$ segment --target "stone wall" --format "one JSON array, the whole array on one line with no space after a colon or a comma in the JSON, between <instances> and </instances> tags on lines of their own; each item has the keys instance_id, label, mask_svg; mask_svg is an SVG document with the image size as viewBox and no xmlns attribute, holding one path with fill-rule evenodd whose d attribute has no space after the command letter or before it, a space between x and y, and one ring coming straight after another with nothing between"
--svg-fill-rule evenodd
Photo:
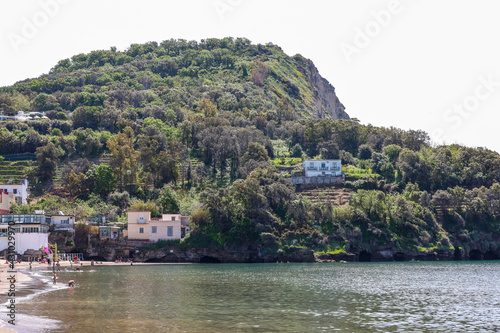
<instances>
[{"instance_id":1,"label":"stone wall","mask_svg":"<svg viewBox=\"0 0 500 333\"><path fill-rule=\"evenodd\" d=\"M344 182L344 177L314 177L296 176L298 177L286 178L294 184L313 184L324 185L322 184L329 185L338 184Z\"/></svg>"}]
</instances>

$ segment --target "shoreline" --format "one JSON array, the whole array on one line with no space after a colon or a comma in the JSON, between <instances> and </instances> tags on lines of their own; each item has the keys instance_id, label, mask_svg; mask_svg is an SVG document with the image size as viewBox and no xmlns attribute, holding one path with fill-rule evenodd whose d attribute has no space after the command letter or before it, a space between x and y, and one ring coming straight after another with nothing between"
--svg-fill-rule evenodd
<instances>
[{"instance_id":1,"label":"shoreline","mask_svg":"<svg viewBox=\"0 0 500 333\"><path fill-rule=\"evenodd\" d=\"M0 291L1 303L3 304L8 302L10 298L7 298L10 287L10 282L8 279L11 275L15 275L15 289L16 295L26 289L33 280L29 273L29 262L16 263L12 272L9 263L5 263L5 261L1 259L0 268ZM138 266L184 264L192 264L190 263L138 263L134 262L133 265L126 262L94 262L94 266L91 265L91 261L81 261L78 265L73 264L68 261L60 261L60 268L75 267L75 266L86 267L113 266ZM11 328L12 325L8 323L8 317L4 318L0 318L0 333L8 333L17 332L15 328ZM33 262L32 267L36 270L51 270L52 266L45 263L41 263Z\"/></svg>"},{"instance_id":2,"label":"shoreline","mask_svg":"<svg viewBox=\"0 0 500 333\"><path fill-rule=\"evenodd\" d=\"M0 296L7 296L10 286L10 281L7 279L13 275L15 276L15 284L16 292L25 288L25 287L32 279L31 277L18 270L17 265L14 266L14 270L12 272L8 263L6 265L4 261L0 266ZM8 322L8 317L0 319L0 333L6 333L17 332L16 330L8 327L7 325L12 326ZM8 299L5 300L8 302ZM1 302L2 304L5 302Z\"/></svg>"}]
</instances>

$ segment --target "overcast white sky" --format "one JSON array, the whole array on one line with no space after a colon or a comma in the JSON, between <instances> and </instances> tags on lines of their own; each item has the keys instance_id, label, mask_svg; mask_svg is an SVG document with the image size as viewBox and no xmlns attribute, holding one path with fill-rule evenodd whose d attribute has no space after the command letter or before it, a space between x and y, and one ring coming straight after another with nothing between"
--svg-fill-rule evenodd
<instances>
[{"instance_id":1,"label":"overcast white sky","mask_svg":"<svg viewBox=\"0 0 500 333\"><path fill-rule=\"evenodd\" d=\"M131 44L179 38L200 40L209 37L247 37L255 43L271 42L280 46L289 56L298 53L314 61L321 74L334 86L348 114L366 124L425 130L436 143L459 143L474 147L483 146L500 152L499 128L500 90L500 44L498 40L500 29L500 2L495 0L466 1L462 0L382 0L326 0L322 1L270 0L151 0L147 1L115 0L65 0L15 1L5 0L0 3L0 87L46 73L60 60L77 54L115 46L122 51Z\"/></svg>"}]
</instances>

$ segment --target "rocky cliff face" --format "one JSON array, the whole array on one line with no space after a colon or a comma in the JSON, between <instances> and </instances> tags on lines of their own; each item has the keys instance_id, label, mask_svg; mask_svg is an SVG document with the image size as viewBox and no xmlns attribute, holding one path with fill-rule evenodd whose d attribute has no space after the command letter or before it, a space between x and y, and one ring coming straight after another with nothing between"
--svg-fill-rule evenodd
<instances>
[{"instance_id":1,"label":"rocky cliff face","mask_svg":"<svg viewBox=\"0 0 500 333\"><path fill-rule=\"evenodd\" d=\"M331 118L335 120L340 119L350 119L349 115L345 111L345 107L340 101L335 92L335 88L324 78L319 73L312 61L309 61L308 69L309 81L312 83L315 90L315 96L314 105L316 113L319 118Z\"/></svg>"}]
</instances>

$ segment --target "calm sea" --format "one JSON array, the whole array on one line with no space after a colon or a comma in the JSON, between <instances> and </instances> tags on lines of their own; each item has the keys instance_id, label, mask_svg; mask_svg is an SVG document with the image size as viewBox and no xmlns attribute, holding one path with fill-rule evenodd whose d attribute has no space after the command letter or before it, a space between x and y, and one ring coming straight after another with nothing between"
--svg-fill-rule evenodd
<instances>
[{"instance_id":1,"label":"calm sea","mask_svg":"<svg viewBox=\"0 0 500 333\"><path fill-rule=\"evenodd\" d=\"M83 272L61 271L59 281L76 280L77 288L69 289L61 283L54 285L47 282L50 277L50 270L37 270L30 289L46 291L24 298L18 298L16 329L20 332L273 332L500 332L500 262L416 262L410 263L287 264L247 264L127 266L106 266L84 267Z\"/></svg>"}]
</instances>

